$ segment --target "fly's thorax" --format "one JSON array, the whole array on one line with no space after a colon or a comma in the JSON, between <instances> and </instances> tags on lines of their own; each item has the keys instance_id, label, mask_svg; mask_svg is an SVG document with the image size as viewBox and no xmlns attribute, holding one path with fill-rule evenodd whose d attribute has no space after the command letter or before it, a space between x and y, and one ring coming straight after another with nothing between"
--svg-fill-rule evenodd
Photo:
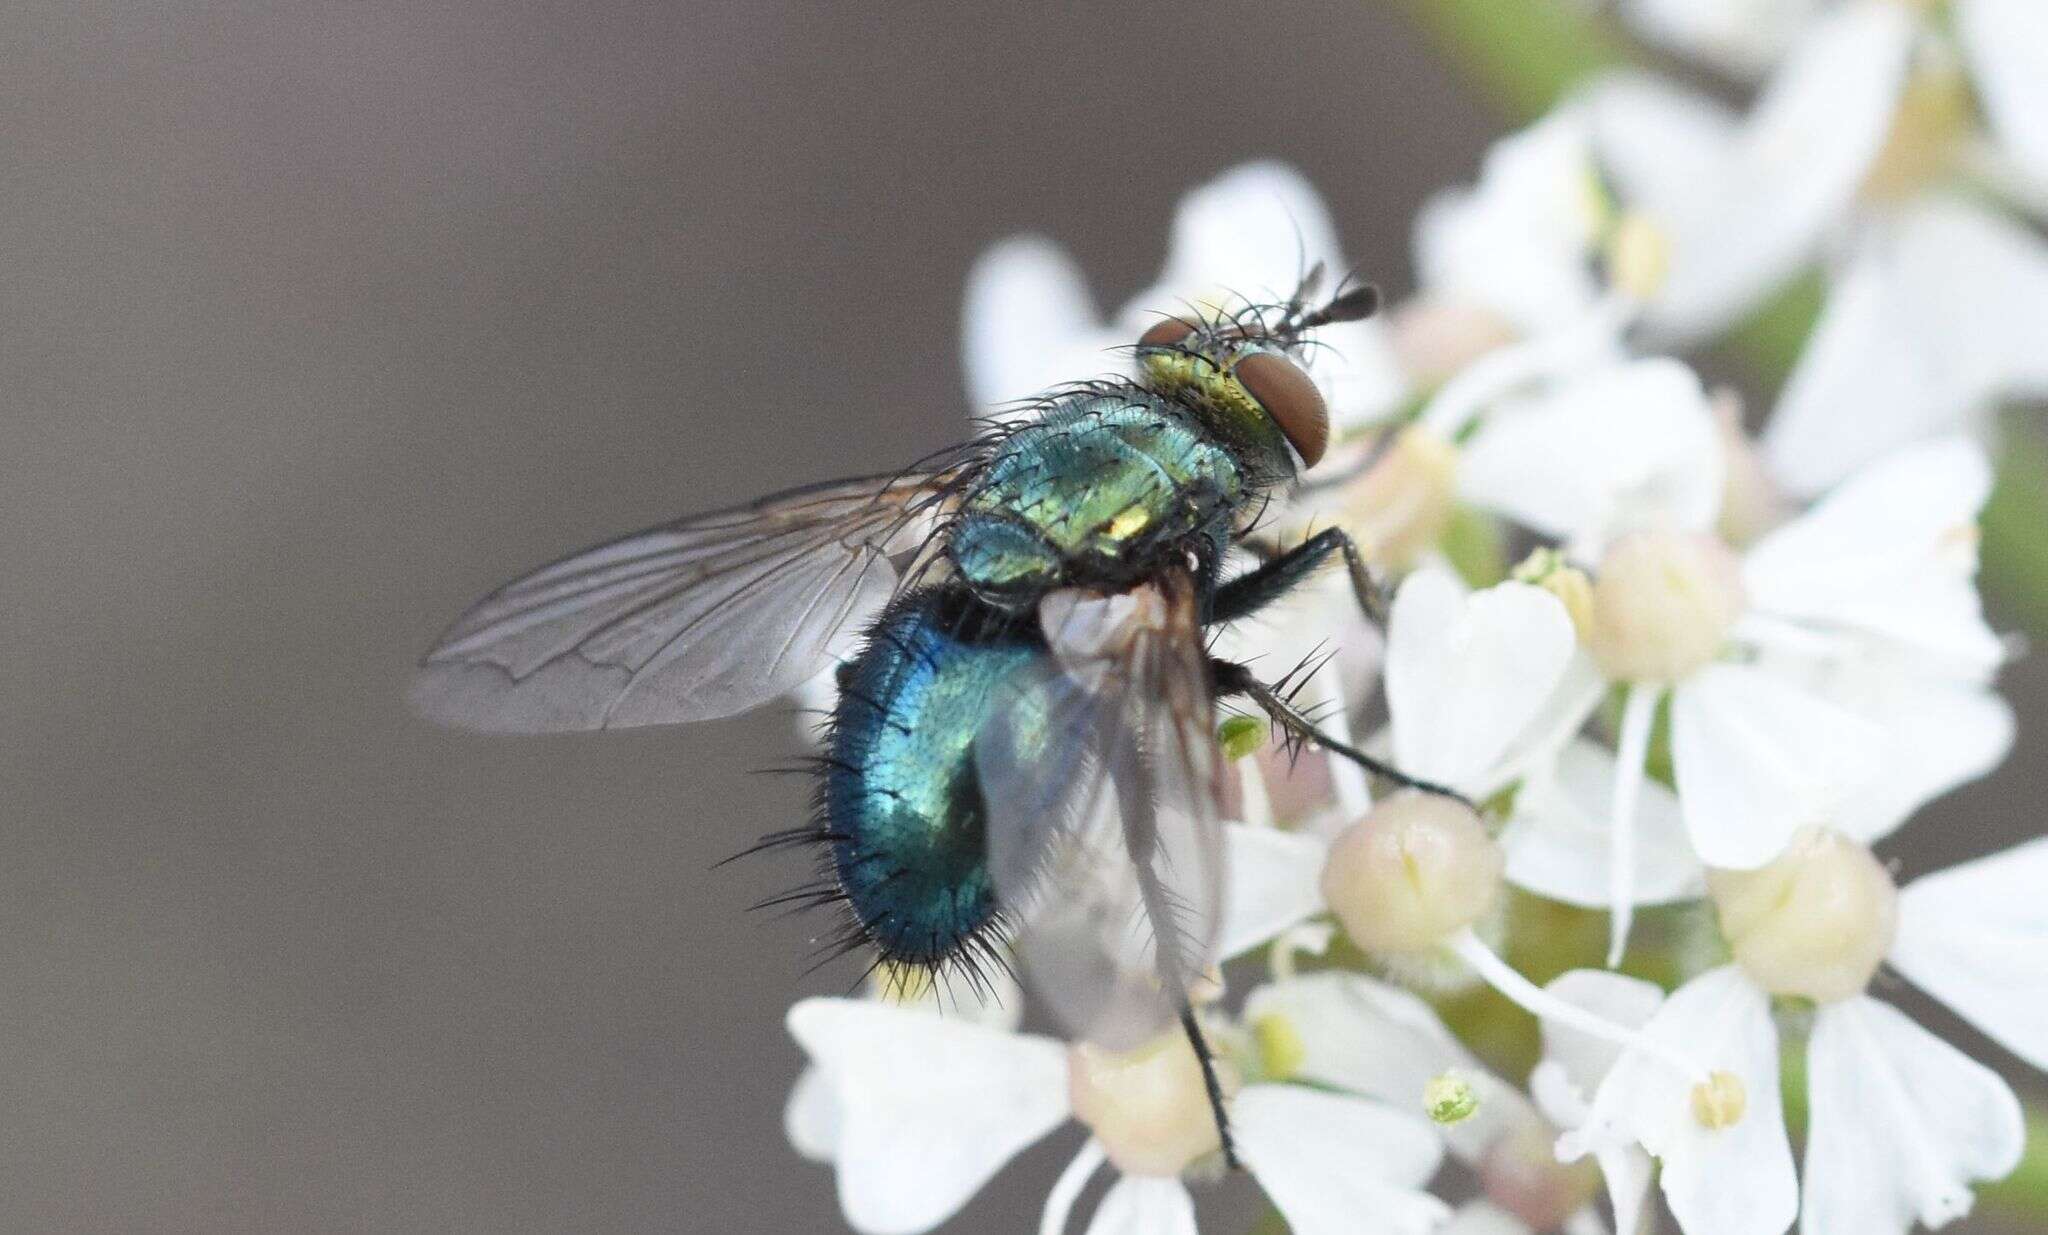
<instances>
[{"instance_id":1,"label":"fly's thorax","mask_svg":"<svg viewBox=\"0 0 2048 1235\"><path fill-rule=\"evenodd\" d=\"M911 965L940 965L957 957L993 925L996 904L986 859L982 801L973 767L973 744L1005 684L1043 653L1029 627L990 610L956 587L911 593L894 603L871 630L867 644L845 673L825 763L822 830L831 840L831 875L859 933L888 960Z\"/></svg>"},{"instance_id":2,"label":"fly's thorax","mask_svg":"<svg viewBox=\"0 0 2048 1235\"><path fill-rule=\"evenodd\" d=\"M965 584L987 603L1016 613L1058 586L1120 588L1147 577L1166 563L1180 561L1218 526L1228 526L1253 489L1241 457L1184 408L1136 386L1074 395L1052 404L1038 420L1016 431L1002 444L955 519L947 538L947 553Z\"/></svg>"},{"instance_id":3,"label":"fly's thorax","mask_svg":"<svg viewBox=\"0 0 2048 1235\"><path fill-rule=\"evenodd\" d=\"M1276 485L1291 479L1298 473L1297 454L1290 446L1288 436L1247 385L1239 366L1195 350L1140 347L1139 362L1144 384L1157 395L1184 408L1217 440L1228 445L1264 485ZM1247 351L1246 356L1267 353Z\"/></svg>"}]
</instances>

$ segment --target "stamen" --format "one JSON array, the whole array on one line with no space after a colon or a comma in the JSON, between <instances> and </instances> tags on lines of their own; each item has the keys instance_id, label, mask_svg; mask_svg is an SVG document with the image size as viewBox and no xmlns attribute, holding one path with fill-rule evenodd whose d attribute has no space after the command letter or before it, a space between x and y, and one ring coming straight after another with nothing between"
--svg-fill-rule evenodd
<instances>
[{"instance_id":1,"label":"stamen","mask_svg":"<svg viewBox=\"0 0 2048 1235\"><path fill-rule=\"evenodd\" d=\"M1505 962L1467 927L1450 938L1450 949L1502 995L1534 1015L1643 1054L1666 1065L1698 1084L1708 1084L1712 1079L1708 1070L1682 1053L1640 1031L1621 1026L1535 986Z\"/></svg>"},{"instance_id":2,"label":"stamen","mask_svg":"<svg viewBox=\"0 0 2048 1235\"><path fill-rule=\"evenodd\" d=\"M1633 917L1633 879L1635 871L1635 826L1639 796L1646 773L1646 762L1658 702L1665 691L1661 685L1634 683L1628 689L1621 722L1617 755L1617 773L1613 788L1609 870L1610 942L1606 963L1611 968L1618 966L1625 952Z\"/></svg>"},{"instance_id":3,"label":"stamen","mask_svg":"<svg viewBox=\"0 0 2048 1235\"><path fill-rule=\"evenodd\" d=\"M1041 1235L1064 1235L1074 1205L1092 1177L1106 1161L1106 1152L1099 1141L1091 1137L1060 1175L1048 1195L1039 1230Z\"/></svg>"}]
</instances>

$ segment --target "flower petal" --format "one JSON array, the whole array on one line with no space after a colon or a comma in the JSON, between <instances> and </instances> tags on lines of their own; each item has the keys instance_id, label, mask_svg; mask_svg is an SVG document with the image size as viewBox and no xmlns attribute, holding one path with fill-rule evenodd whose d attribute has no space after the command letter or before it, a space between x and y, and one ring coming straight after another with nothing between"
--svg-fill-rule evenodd
<instances>
[{"instance_id":1,"label":"flower petal","mask_svg":"<svg viewBox=\"0 0 2048 1235\"><path fill-rule=\"evenodd\" d=\"M1620 10L1632 29L1648 41L1741 77L1759 76L1786 55L1820 9L1819 0L1624 0Z\"/></svg>"},{"instance_id":2,"label":"flower petal","mask_svg":"<svg viewBox=\"0 0 2048 1235\"><path fill-rule=\"evenodd\" d=\"M1427 1122L1366 1100L1285 1085L1260 1084L1247 1087L1236 1096L1231 1110L1240 1155L1295 1235L1356 1235L1360 1232L1417 1235L1430 1231L1450 1215L1449 1206L1418 1188L1434 1173L1441 1156L1441 1145Z\"/></svg>"},{"instance_id":3,"label":"flower petal","mask_svg":"<svg viewBox=\"0 0 2048 1235\"><path fill-rule=\"evenodd\" d=\"M977 412L1032 397L1059 384L1117 367L1120 361L1109 349L1131 340L1104 324L1082 273L1062 247L1040 236L1011 237L985 251L970 270L966 287L961 340L963 368Z\"/></svg>"},{"instance_id":4,"label":"flower petal","mask_svg":"<svg viewBox=\"0 0 2048 1235\"><path fill-rule=\"evenodd\" d=\"M1533 398L1498 406L1460 453L1458 488L1462 499L1568 543L1568 552L1582 560L1594 560L1612 538L1649 526L1709 529L1718 517L1723 489L1723 461L1718 430L1697 375L1678 361L1651 358L1599 368Z\"/></svg>"},{"instance_id":5,"label":"flower petal","mask_svg":"<svg viewBox=\"0 0 2048 1235\"><path fill-rule=\"evenodd\" d=\"M1536 1112L1519 1090L1492 1074L1458 1042L1426 1003L1407 991L1362 975L1328 971L1262 986L1248 997L1244 1013L1248 1024L1273 1015L1284 1019L1303 1053L1294 1074L1304 1080L1377 1099L1400 1111L1420 1111L1427 1083L1445 1072L1456 1071L1473 1086L1479 1102L1472 1116L1440 1130L1454 1154L1473 1162L1506 1130L1536 1122Z\"/></svg>"},{"instance_id":6,"label":"flower petal","mask_svg":"<svg viewBox=\"0 0 2048 1235\"><path fill-rule=\"evenodd\" d=\"M1774 860L1800 826L1836 816L1841 805L1876 774L1885 736L1870 721L1766 668L1716 663L1698 671L1674 690L1672 701L1672 753L1681 809L1694 851L1706 865L1750 869Z\"/></svg>"},{"instance_id":7,"label":"flower petal","mask_svg":"<svg viewBox=\"0 0 2048 1235\"><path fill-rule=\"evenodd\" d=\"M1566 324L1589 309L1600 291L1589 260L1602 221L1586 115L1568 106L1529 128L1496 142L1487 154L1476 187L1440 193L1425 204L1415 223L1414 248L1419 281L1431 296L1456 304L1483 306L1525 335L1538 335Z\"/></svg>"},{"instance_id":8,"label":"flower petal","mask_svg":"<svg viewBox=\"0 0 2048 1235\"><path fill-rule=\"evenodd\" d=\"M1614 756L1594 742L1579 740L1564 749L1551 775L1530 777L1516 795L1514 812L1500 838L1506 857L1506 877L1515 885L1549 898L1589 908L1608 908L1611 799L1616 772ZM1704 892L1703 871L1690 846L1676 796L1660 784L1645 781L1637 804L1633 896L1637 904L1657 904L1697 897Z\"/></svg>"},{"instance_id":9,"label":"flower petal","mask_svg":"<svg viewBox=\"0 0 2048 1235\"><path fill-rule=\"evenodd\" d=\"M1713 176L1670 200L1645 203L1668 227L1672 243L1670 275L1650 312L1651 323L1666 337L1689 340L1716 332L1810 260L1825 229L1842 217L1887 136L1907 71L1916 21L1902 4L1846 4L1821 19L1771 80Z\"/></svg>"},{"instance_id":10,"label":"flower petal","mask_svg":"<svg viewBox=\"0 0 2048 1235\"><path fill-rule=\"evenodd\" d=\"M1994 128L2009 152L2035 182L2048 186L2048 9L2035 0L1958 0L1953 9L1957 32L1972 63L1974 84Z\"/></svg>"},{"instance_id":11,"label":"flower petal","mask_svg":"<svg viewBox=\"0 0 2048 1235\"><path fill-rule=\"evenodd\" d=\"M1898 934L1888 959L1895 968L2008 1049L2039 1068L2048 1069L2048 896L2048 837L1915 880L1900 892Z\"/></svg>"},{"instance_id":12,"label":"flower petal","mask_svg":"<svg viewBox=\"0 0 2048 1235\"><path fill-rule=\"evenodd\" d=\"M831 1162L836 1154L842 1120L838 1096L829 1082L815 1066L804 1068L785 1103L784 1126L786 1137L799 1154L811 1162Z\"/></svg>"},{"instance_id":13,"label":"flower petal","mask_svg":"<svg viewBox=\"0 0 2048 1235\"><path fill-rule=\"evenodd\" d=\"M1386 681L1396 763L1405 773L1483 795L1495 788L1502 758L1539 716L1572 660L1577 637L1562 603L1552 594L1526 584L1506 583L1466 597L1457 581L1440 569L1424 569L1410 576L1398 592L1390 618Z\"/></svg>"},{"instance_id":14,"label":"flower petal","mask_svg":"<svg viewBox=\"0 0 2048 1235\"><path fill-rule=\"evenodd\" d=\"M1006 1161L1065 1120L1069 1114L1066 1048L1051 1039L1005 1032L870 1000L806 999L790 1008L788 1027L837 1093L843 1114L837 1161L840 1201L848 1223L864 1235L893 1235L928 1230L956 1212Z\"/></svg>"},{"instance_id":15,"label":"flower petal","mask_svg":"<svg viewBox=\"0 0 2048 1235\"><path fill-rule=\"evenodd\" d=\"M1088 1235L1197 1235L1193 1198L1178 1178L1126 1176L1119 1178L1104 1195L1087 1229Z\"/></svg>"},{"instance_id":16,"label":"flower petal","mask_svg":"<svg viewBox=\"0 0 2048 1235\"><path fill-rule=\"evenodd\" d=\"M1790 1226L1798 1208L1797 1183L1779 1101L1778 1039L1766 996L1731 965L1691 980L1672 995L1645 1026L1645 1033L1714 1070L1730 1072L1743 1083L1748 1109L1734 1125L1710 1131L1692 1114L1691 1091L1695 1079L1633 1050L1614 1065L1596 1093L1591 1121L1559 1139L1559 1153L1568 1162L1591 1152L1639 1143L1662 1161L1661 1189L1683 1230L1721 1235L1775 1235Z\"/></svg>"},{"instance_id":17,"label":"flower petal","mask_svg":"<svg viewBox=\"0 0 2048 1235\"><path fill-rule=\"evenodd\" d=\"M1764 436L1766 455L1778 480L1799 495L1817 494L1864 465L1918 439L1977 428L2001 397L2048 390L2048 352L2039 343L2039 318L2048 299L2048 245L2030 231L1976 204L1938 197L1909 209L1893 225L1867 228L1830 290L1822 315L1789 380Z\"/></svg>"},{"instance_id":18,"label":"flower petal","mask_svg":"<svg viewBox=\"0 0 2048 1235\"><path fill-rule=\"evenodd\" d=\"M1950 435L1898 450L1858 473L1804 515L1766 535L1744 556L1743 582L1753 613L1808 629L1859 636L1959 675L1985 677L2004 659L2003 645L1985 621L1976 587L1976 518L1990 492L1991 468L1981 445Z\"/></svg>"},{"instance_id":19,"label":"flower petal","mask_svg":"<svg viewBox=\"0 0 2048 1235\"><path fill-rule=\"evenodd\" d=\"M1530 1235L1531 1228L1516 1216L1488 1201L1480 1200L1468 1202L1460 1206L1446 1224L1437 1229L1436 1235Z\"/></svg>"},{"instance_id":20,"label":"flower petal","mask_svg":"<svg viewBox=\"0 0 2048 1235\"><path fill-rule=\"evenodd\" d=\"M2015 734L2013 707L1986 686L1919 674L1867 670L1841 672L1827 694L1876 724L1884 735L1883 772L1850 796L1833 819L1835 829L1869 844L1891 833L1927 802L1996 768L2011 750Z\"/></svg>"},{"instance_id":21,"label":"flower petal","mask_svg":"<svg viewBox=\"0 0 2048 1235\"><path fill-rule=\"evenodd\" d=\"M1638 1029L1648 1023L1664 1002L1664 993L1655 984L1606 970L1579 969L1567 972L1545 985L1547 992L1625 1028ZM1589 1099L1623 1052L1620 1045L1548 1019L1541 1021L1544 1059L1560 1065L1567 1079Z\"/></svg>"},{"instance_id":22,"label":"flower petal","mask_svg":"<svg viewBox=\"0 0 2048 1235\"><path fill-rule=\"evenodd\" d=\"M1227 882L1218 956L1228 959L1263 944L1296 923L1324 909L1320 881L1328 847L1316 838L1268 827L1231 824L1225 828Z\"/></svg>"},{"instance_id":23,"label":"flower petal","mask_svg":"<svg viewBox=\"0 0 2048 1235\"><path fill-rule=\"evenodd\" d=\"M1807 1235L1845 1231L1904 1234L1917 1221L1935 1229L1967 1213L1972 1205L1971 1181L2002 1177L2016 1166L2024 1148L2025 1131L2018 1100L2003 1079L1887 1005L1864 995L1821 1007L1815 1018L1808 1049L1811 1124L1806 1153L1806 1191L1800 1229Z\"/></svg>"}]
</instances>

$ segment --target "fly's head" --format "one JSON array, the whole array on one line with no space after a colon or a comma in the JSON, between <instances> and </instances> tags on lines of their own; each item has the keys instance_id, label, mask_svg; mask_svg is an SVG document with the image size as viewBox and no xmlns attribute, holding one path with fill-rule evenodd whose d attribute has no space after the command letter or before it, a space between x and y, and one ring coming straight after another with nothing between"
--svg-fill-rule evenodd
<instances>
[{"instance_id":1,"label":"fly's head","mask_svg":"<svg viewBox=\"0 0 2048 1235\"><path fill-rule=\"evenodd\" d=\"M1290 301L1276 305L1253 305L1215 321L1190 315L1165 317L1142 334L1134 350L1146 385L1161 394L1193 407L1225 436L1255 444L1277 432L1305 469L1321 459L1330 439L1329 413L1320 391L1306 370L1305 353L1309 333L1322 325L1367 317L1378 307L1378 291L1368 284L1350 287L1312 308L1321 267L1311 271Z\"/></svg>"}]
</instances>

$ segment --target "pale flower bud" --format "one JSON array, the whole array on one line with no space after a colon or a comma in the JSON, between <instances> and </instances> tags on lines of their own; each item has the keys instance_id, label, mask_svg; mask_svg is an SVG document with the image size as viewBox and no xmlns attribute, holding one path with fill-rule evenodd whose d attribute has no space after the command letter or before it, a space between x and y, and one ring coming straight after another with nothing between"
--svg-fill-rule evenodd
<instances>
[{"instance_id":1,"label":"pale flower bud","mask_svg":"<svg viewBox=\"0 0 2048 1235\"><path fill-rule=\"evenodd\" d=\"M1480 1104L1479 1095L1470 1081L1455 1070L1451 1070L1431 1078L1424 1087L1423 1100L1425 1113L1436 1124L1447 1126L1458 1124L1476 1114Z\"/></svg>"},{"instance_id":2,"label":"pale flower bud","mask_svg":"<svg viewBox=\"0 0 2048 1235\"><path fill-rule=\"evenodd\" d=\"M1320 882L1325 899L1355 944L1372 951L1398 953L1435 949L1460 929L1474 923L1494 905L1501 885L1505 856L1470 809L1444 796L1407 790L1379 802L1365 818L1338 836L1331 846Z\"/></svg>"},{"instance_id":3,"label":"pale flower bud","mask_svg":"<svg viewBox=\"0 0 2048 1235\"><path fill-rule=\"evenodd\" d=\"M1591 651L1608 677L1626 681L1673 682L1709 662L1719 652L1744 604L1738 560L1721 542L1707 535L1656 529L1626 536L1612 544L1602 561L1593 590Z\"/></svg>"},{"instance_id":4,"label":"pale flower bud","mask_svg":"<svg viewBox=\"0 0 2048 1235\"><path fill-rule=\"evenodd\" d=\"M1127 1175L1174 1176L1196 1161L1220 1150L1221 1141L1198 1061L1185 1035L1176 1030L1130 1052L1110 1052L1088 1044L1077 1044L1069 1050L1070 1101L1075 1118L1090 1128L1112 1163ZM1219 1059L1217 1065L1225 1094L1233 1094L1239 1085L1235 1072Z\"/></svg>"},{"instance_id":5,"label":"pale flower bud","mask_svg":"<svg viewBox=\"0 0 2048 1235\"><path fill-rule=\"evenodd\" d=\"M1592 1201L1598 1192L1600 1177L1597 1166L1590 1157L1568 1164L1557 1161L1554 1131L1543 1125L1525 1122L1500 1136L1486 1149L1478 1165L1479 1180L1488 1200L1522 1220L1533 1231L1557 1230L1566 1219Z\"/></svg>"},{"instance_id":6,"label":"pale flower bud","mask_svg":"<svg viewBox=\"0 0 2048 1235\"><path fill-rule=\"evenodd\" d=\"M1456 449L1424 426L1413 425L1400 431L1391 446L1352 486L1344 501L1342 520L1374 562L1391 567L1403 567L1441 538L1455 507Z\"/></svg>"},{"instance_id":7,"label":"pale flower bud","mask_svg":"<svg viewBox=\"0 0 2048 1235\"><path fill-rule=\"evenodd\" d=\"M1762 988L1777 994L1830 1002L1862 993L1891 944L1896 930L1897 894L1893 879L1866 846L1832 831L1804 830L1778 860L1756 871L1710 870L1707 882L1721 925L1738 963Z\"/></svg>"}]
</instances>

